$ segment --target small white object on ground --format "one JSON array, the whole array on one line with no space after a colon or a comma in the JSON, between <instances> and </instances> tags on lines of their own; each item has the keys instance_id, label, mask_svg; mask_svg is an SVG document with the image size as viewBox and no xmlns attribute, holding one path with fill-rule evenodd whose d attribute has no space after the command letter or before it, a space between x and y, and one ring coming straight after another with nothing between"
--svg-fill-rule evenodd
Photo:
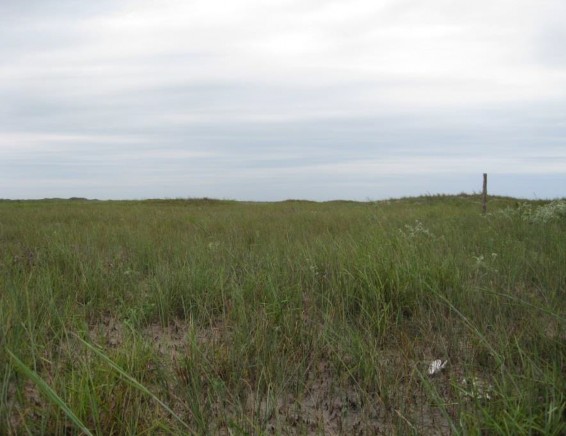
<instances>
[{"instance_id":1,"label":"small white object on ground","mask_svg":"<svg viewBox=\"0 0 566 436\"><path fill-rule=\"evenodd\" d=\"M448 361L443 361L439 359L437 359L432 362L429 366L428 373L430 375L434 375L440 373L445 367Z\"/></svg>"}]
</instances>

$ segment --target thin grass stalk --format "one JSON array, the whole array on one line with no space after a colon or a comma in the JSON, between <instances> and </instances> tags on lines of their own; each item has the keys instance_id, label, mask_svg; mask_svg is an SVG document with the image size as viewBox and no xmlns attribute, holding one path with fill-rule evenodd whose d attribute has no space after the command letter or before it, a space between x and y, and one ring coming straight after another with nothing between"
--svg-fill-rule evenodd
<instances>
[{"instance_id":1,"label":"thin grass stalk","mask_svg":"<svg viewBox=\"0 0 566 436\"><path fill-rule=\"evenodd\" d=\"M124 378L127 383L150 397L172 416L179 423L190 432L191 432L190 426L170 408L147 388L133 377L125 372L123 369L114 362L105 354L97 348L83 339L75 333L72 334L87 347L103 360Z\"/></svg>"},{"instance_id":2,"label":"thin grass stalk","mask_svg":"<svg viewBox=\"0 0 566 436\"><path fill-rule=\"evenodd\" d=\"M10 350L6 347L6 351L10 356L14 362L18 370L22 372L27 377L32 380L51 402L58 406L75 425L79 429L85 434L89 436L93 435L86 426L73 412L69 407L46 382L34 371L26 365Z\"/></svg>"}]
</instances>

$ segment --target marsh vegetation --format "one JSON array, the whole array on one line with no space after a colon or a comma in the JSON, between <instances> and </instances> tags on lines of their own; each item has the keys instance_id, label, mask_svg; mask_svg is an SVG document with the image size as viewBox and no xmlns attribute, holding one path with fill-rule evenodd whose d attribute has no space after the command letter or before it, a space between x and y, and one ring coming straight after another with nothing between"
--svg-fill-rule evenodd
<instances>
[{"instance_id":1,"label":"marsh vegetation","mask_svg":"<svg viewBox=\"0 0 566 436\"><path fill-rule=\"evenodd\" d=\"M312 433L341 434L565 434L566 428L566 219L560 202L522 202L509 198L491 198L487 216L482 216L479 196L433 196L374 202L312 202L248 203L206 200L168 200L116 202L52 201L0 201L0 429L2 434L61 434L87 432L94 434L305 434ZM428 375L428 367L436 358L449 361L436 375Z\"/></svg>"}]
</instances>

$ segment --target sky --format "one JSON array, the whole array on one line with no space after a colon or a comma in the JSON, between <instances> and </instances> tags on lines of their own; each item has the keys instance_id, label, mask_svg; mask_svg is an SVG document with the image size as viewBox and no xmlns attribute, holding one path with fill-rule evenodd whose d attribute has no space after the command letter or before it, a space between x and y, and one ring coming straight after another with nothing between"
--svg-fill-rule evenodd
<instances>
[{"instance_id":1,"label":"sky","mask_svg":"<svg viewBox=\"0 0 566 436\"><path fill-rule=\"evenodd\" d=\"M0 198L82 197L104 199L179 198L205 197L259 201L294 199L328 200L337 199L370 200L426 194L480 192L483 172L488 173L489 193L527 198L565 198L566 194L566 0L477 0L470 2L447 0L132 0L26 0L0 0Z\"/></svg>"}]
</instances>

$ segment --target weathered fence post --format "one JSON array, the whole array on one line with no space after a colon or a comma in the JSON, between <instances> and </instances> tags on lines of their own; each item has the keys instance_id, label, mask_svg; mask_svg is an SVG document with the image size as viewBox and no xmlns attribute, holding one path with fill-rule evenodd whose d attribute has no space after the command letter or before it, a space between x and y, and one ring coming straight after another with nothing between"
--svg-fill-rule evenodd
<instances>
[{"instance_id":1,"label":"weathered fence post","mask_svg":"<svg viewBox=\"0 0 566 436\"><path fill-rule=\"evenodd\" d=\"M483 214L487 214L487 173L483 173L483 181L482 200L482 208Z\"/></svg>"}]
</instances>

